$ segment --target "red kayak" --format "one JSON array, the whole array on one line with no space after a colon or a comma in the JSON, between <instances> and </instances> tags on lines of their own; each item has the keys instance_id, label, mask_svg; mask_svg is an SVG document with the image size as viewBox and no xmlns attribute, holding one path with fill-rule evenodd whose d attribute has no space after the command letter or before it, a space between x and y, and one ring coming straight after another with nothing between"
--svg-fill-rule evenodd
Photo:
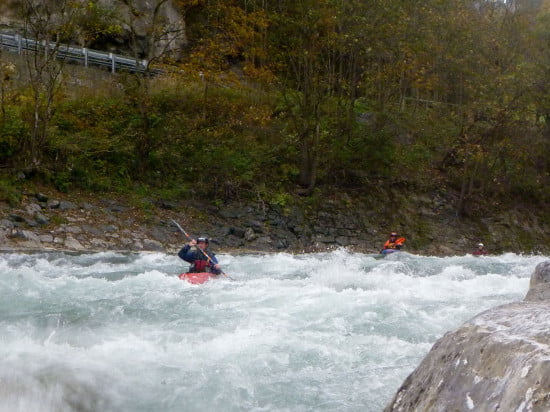
<instances>
[{"instance_id":1,"label":"red kayak","mask_svg":"<svg viewBox=\"0 0 550 412\"><path fill-rule=\"evenodd\" d=\"M183 273L179 275L179 278L193 284L202 284L213 278L218 277L215 274L206 272L200 272L196 273Z\"/></svg>"}]
</instances>

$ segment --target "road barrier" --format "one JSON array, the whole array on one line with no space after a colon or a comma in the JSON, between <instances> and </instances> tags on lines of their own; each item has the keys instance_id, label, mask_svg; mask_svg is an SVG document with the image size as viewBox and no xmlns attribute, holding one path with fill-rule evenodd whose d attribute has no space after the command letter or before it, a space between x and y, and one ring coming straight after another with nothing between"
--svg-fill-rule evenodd
<instances>
[{"instance_id":1,"label":"road barrier","mask_svg":"<svg viewBox=\"0 0 550 412\"><path fill-rule=\"evenodd\" d=\"M102 67L106 68L112 73L123 71L136 73L143 73L147 71L152 75L156 75L163 72L158 69L149 69L147 60L142 60L106 52L86 48L82 48L61 44L37 40L23 37L18 34L0 33L0 48L16 52L21 55L25 51L45 53L51 52L55 52L58 59L75 64L80 64L86 67Z\"/></svg>"}]
</instances>

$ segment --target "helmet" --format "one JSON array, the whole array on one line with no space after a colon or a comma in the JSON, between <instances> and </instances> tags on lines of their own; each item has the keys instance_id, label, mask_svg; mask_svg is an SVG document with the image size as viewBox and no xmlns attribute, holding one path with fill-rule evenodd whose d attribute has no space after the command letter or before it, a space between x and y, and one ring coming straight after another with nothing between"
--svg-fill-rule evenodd
<instances>
[{"instance_id":1,"label":"helmet","mask_svg":"<svg viewBox=\"0 0 550 412\"><path fill-rule=\"evenodd\" d=\"M196 239L197 243L202 242L207 243L205 244L209 244L209 239L206 237L200 237Z\"/></svg>"},{"instance_id":2,"label":"helmet","mask_svg":"<svg viewBox=\"0 0 550 412\"><path fill-rule=\"evenodd\" d=\"M484 244L482 243L478 243L477 246L480 247L484 247Z\"/></svg>"},{"instance_id":3,"label":"helmet","mask_svg":"<svg viewBox=\"0 0 550 412\"><path fill-rule=\"evenodd\" d=\"M390 237L393 236L397 237L398 235L398 233L396 232L391 232Z\"/></svg>"}]
</instances>

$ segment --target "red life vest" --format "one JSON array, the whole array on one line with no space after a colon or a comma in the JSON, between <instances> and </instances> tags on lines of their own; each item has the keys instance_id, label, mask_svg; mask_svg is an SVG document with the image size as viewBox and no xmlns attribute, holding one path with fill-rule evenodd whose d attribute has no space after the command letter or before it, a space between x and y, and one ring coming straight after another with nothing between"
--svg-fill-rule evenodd
<instances>
[{"instance_id":1,"label":"red life vest","mask_svg":"<svg viewBox=\"0 0 550 412\"><path fill-rule=\"evenodd\" d=\"M201 272L205 272L209 271L210 265L207 260L195 260L192 266L190 271L196 273Z\"/></svg>"}]
</instances>

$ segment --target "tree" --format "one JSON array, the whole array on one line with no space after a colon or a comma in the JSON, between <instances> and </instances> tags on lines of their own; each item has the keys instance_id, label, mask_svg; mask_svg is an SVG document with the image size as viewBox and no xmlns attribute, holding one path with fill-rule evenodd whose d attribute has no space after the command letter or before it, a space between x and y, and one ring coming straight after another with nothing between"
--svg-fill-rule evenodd
<instances>
[{"instance_id":1,"label":"tree","mask_svg":"<svg viewBox=\"0 0 550 412\"><path fill-rule=\"evenodd\" d=\"M35 170L41 169L44 151L48 143L49 133L48 127L55 112L55 100L61 91L62 75L65 60L59 58L59 51L63 47L62 40L71 38L75 30L74 22L80 9L78 4L70 0L22 0L19 10L23 21L23 34L25 38L33 39L29 45L32 51L28 52L25 58L31 92L31 103L29 120L30 124L30 135L21 143L28 169Z\"/></svg>"},{"instance_id":2,"label":"tree","mask_svg":"<svg viewBox=\"0 0 550 412\"><path fill-rule=\"evenodd\" d=\"M145 69L125 77L125 90L130 103L138 109L139 115L132 124L132 128L128 136L136 154L136 162L134 168L137 176L144 170L150 170L154 163L153 154L162 144L163 129L158 116L154 113L151 92L151 82L153 78L152 65L171 54L176 53L185 41L185 27L181 21L173 22L170 17L175 10L171 0L157 0L144 4L135 0L116 0L121 8L120 19L123 29L129 33L131 46L136 59L144 59Z\"/></svg>"}]
</instances>

